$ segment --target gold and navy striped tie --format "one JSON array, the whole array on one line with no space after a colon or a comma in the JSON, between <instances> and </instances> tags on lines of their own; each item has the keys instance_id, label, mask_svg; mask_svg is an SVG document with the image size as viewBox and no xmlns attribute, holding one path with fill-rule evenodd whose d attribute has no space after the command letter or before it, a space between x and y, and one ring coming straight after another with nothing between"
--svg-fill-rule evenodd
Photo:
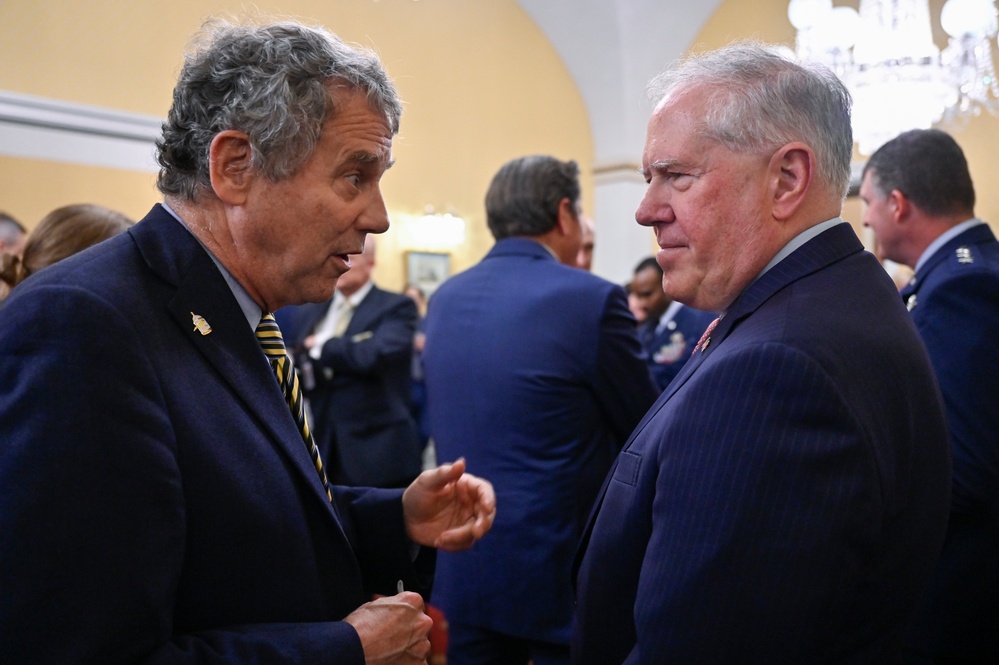
<instances>
[{"instance_id":1,"label":"gold and navy striped tie","mask_svg":"<svg viewBox=\"0 0 999 665\"><path fill-rule=\"evenodd\" d=\"M264 313L256 330L255 334L273 370L304 441L330 502L332 498L328 480L318 448L311 432L304 406L304 399L297 374L287 354L281 331L272 313Z\"/></svg>"}]
</instances>

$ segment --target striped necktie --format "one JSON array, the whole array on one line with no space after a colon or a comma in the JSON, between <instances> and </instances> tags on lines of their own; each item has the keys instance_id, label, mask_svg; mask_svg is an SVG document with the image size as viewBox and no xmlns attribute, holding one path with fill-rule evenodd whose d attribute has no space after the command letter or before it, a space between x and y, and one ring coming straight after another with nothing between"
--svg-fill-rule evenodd
<instances>
[{"instance_id":1,"label":"striped necktie","mask_svg":"<svg viewBox=\"0 0 999 665\"><path fill-rule=\"evenodd\" d=\"M256 329L255 334L273 370L301 434L331 504L332 498L327 476L316 444L312 435L304 407L304 399L297 374L287 354L280 329L272 313L265 313Z\"/></svg>"}]
</instances>

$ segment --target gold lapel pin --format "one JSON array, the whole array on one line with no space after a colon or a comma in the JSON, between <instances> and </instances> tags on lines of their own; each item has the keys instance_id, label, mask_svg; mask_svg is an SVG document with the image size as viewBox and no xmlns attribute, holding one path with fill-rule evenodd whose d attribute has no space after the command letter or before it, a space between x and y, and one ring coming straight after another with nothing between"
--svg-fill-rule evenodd
<instances>
[{"instance_id":1,"label":"gold lapel pin","mask_svg":"<svg viewBox=\"0 0 999 665\"><path fill-rule=\"evenodd\" d=\"M202 334L200 335L207 335L212 332L212 328L202 316L191 312L194 329Z\"/></svg>"}]
</instances>

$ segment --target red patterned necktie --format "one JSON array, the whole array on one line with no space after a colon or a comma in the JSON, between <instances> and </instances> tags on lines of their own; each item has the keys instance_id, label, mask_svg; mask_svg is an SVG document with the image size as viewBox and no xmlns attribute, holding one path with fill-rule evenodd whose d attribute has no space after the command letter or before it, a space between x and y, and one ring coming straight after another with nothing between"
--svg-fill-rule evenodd
<instances>
[{"instance_id":1,"label":"red patterned necktie","mask_svg":"<svg viewBox=\"0 0 999 665\"><path fill-rule=\"evenodd\" d=\"M273 314L266 313L262 317L255 334L274 372L318 474L331 504L332 498L328 480L319 451L312 434L304 407L304 399L297 373L288 357L281 332Z\"/></svg>"},{"instance_id":2,"label":"red patterned necktie","mask_svg":"<svg viewBox=\"0 0 999 665\"><path fill-rule=\"evenodd\" d=\"M695 346L691 354L692 356L700 351L702 352L707 348L710 343L711 339L710 335L720 320L719 316L710 323Z\"/></svg>"}]
</instances>

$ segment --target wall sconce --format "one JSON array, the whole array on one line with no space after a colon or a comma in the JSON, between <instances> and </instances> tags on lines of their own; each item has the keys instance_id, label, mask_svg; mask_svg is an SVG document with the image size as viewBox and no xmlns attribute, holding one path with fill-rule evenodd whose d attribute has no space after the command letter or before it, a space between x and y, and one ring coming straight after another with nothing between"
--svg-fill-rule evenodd
<instances>
[{"instance_id":1,"label":"wall sconce","mask_svg":"<svg viewBox=\"0 0 999 665\"><path fill-rule=\"evenodd\" d=\"M451 213L436 213L432 207L428 206L422 215L398 215L401 228L400 238L402 246L408 249L443 250L450 250L464 243L466 234L466 223L464 219Z\"/></svg>"}]
</instances>

